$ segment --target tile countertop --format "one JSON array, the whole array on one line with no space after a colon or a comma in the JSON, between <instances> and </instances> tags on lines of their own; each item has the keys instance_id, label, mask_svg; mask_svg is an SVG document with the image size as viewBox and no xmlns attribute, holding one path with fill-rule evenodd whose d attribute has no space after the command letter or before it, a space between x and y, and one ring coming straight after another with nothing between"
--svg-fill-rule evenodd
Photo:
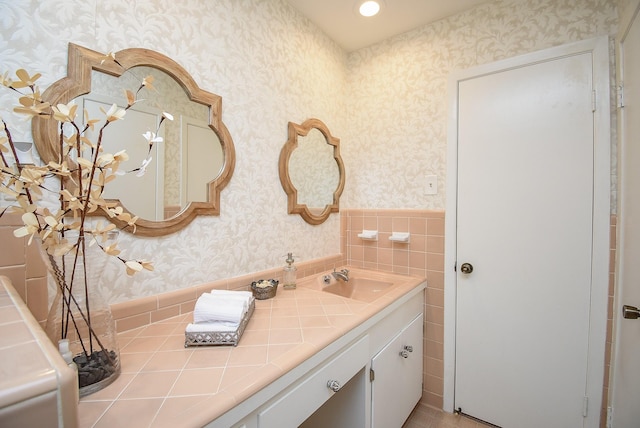
<instances>
[{"instance_id":1,"label":"tile countertop","mask_svg":"<svg viewBox=\"0 0 640 428\"><path fill-rule=\"evenodd\" d=\"M76 409L73 401L77 396L77 379L75 373L63 360L57 348L51 342L7 277L0 275L0 359L3 363L0 367L0 427L43 426L43 421L48 421L51 426L75 426L77 421Z\"/></svg>"},{"instance_id":2,"label":"tile countertop","mask_svg":"<svg viewBox=\"0 0 640 428\"><path fill-rule=\"evenodd\" d=\"M394 308L412 291L424 285L424 278L352 269L351 275L393 281L395 286L373 302L365 303L313 289L319 274L299 280L297 289L288 291L279 287L276 298L256 301L256 308L237 347L227 346L184 347L184 333L187 323L192 322L193 314L178 316L119 334L122 372L115 382L102 390L81 399L79 405L80 427L106 427L121 426L125 421L129 426L144 427L202 426L214 420L278 379L351 330L382 313Z\"/></svg>"}]
</instances>

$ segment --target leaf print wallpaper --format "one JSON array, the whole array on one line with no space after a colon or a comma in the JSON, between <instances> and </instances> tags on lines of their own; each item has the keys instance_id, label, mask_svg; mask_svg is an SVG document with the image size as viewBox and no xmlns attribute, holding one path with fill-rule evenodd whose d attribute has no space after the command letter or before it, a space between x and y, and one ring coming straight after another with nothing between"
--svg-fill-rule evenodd
<instances>
[{"instance_id":1,"label":"leaf print wallpaper","mask_svg":"<svg viewBox=\"0 0 640 428\"><path fill-rule=\"evenodd\" d=\"M180 232L156 239L122 236L120 246L128 255L153 260L156 269L148 275L126 276L119 264L114 261L106 268L102 290L112 303L285 265L286 252L294 252L302 261L339 253L339 215L332 215L324 225L311 227L299 215L287 215L287 198L278 177L278 161L280 150L287 140L287 122L300 122L312 117L321 118L337 137L344 134L344 100L346 77L346 54L334 43L284 1L229 0L176 2L171 0L53 1L2 0L0 4L0 73L12 72L22 67L43 73L40 86L44 87L66 75L67 45L70 41L104 53L131 47L142 47L158 51L172 58L189 71L200 87L222 96L222 117L233 139L237 154L235 171L230 183L221 193L221 216L200 217ZM30 139L29 128L22 118L9 113L16 99L3 89L0 93L1 115L12 125L21 126L18 137Z\"/></svg>"},{"instance_id":2,"label":"leaf print wallpaper","mask_svg":"<svg viewBox=\"0 0 640 428\"><path fill-rule=\"evenodd\" d=\"M348 61L348 106L351 113L343 150L347 165L358 165L357 173L347 176L347 206L361 208L398 208L445 209L447 124L448 105L447 85L450 72L554 46L598 36L615 34L617 18L615 1L607 0L496 0L457 15L420 28L351 54ZM440 190L437 195L425 195L426 177L436 173Z\"/></svg>"},{"instance_id":3,"label":"leaf print wallpaper","mask_svg":"<svg viewBox=\"0 0 640 428\"><path fill-rule=\"evenodd\" d=\"M171 0L0 0L0 74L22 68L42 73L41 88L66 75L67 45L70 41L104 53L139 46L166 54L188 70L201 88L222 96L222 117L236 145L236 168L229 184L221 193L221 216L200 217L180 232L159 238L122 237L121 246L129 255L153 260L156 270L128 278L115 260L105 271L103 293L113 303L282 266L287 251L306 261L340 253L340 216L334 214L323 225L310 226L298 215L287 215L287 199L278 177L278 156L287 138L287 122L301 123L308 118L320 118L341 142L341 153L345 164L347 181L340 205L341 209L359 208L445 209L447 98L447 77L451 71L590 37L615 34L617 17L615 0L494 0L461 14L416 29L373 46L347 54L284 0L190 0L182 3ZM10 124L17 139L31 140L29 124L10 112L16 99L6 91L0 91L0 115ZM441 191L436 195L424 195L426 175L437 174Z\"/></svg>"}]
</instances>

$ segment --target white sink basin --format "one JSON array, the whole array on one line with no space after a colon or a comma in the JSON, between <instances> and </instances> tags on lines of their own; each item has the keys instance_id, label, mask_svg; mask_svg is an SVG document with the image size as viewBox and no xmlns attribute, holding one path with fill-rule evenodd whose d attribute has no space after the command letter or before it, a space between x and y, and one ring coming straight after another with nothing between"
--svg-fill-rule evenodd
<instances>
[{"instance_id":1,"label":"white sink basin","mask_svg":"<svg viewBox=\"0 0 640 428\"><path fill-rule=\"evenodd\" d=\"M384 272L369 270L361 268L347 266L349 273L349 281L345 281L335 278L331 271L324 272L316 275L305 277L298 282L298 286L337 296L355 300L366 303L370 303L375 301L381 297L390 293L407 284L408 281L414 281L416 277ZM336 269L340 272L340 267Z\"/></svg>"},{"instance_id":2,"label":"white sink basin","mask_svg":"<svg viewBox=\"0 0 640 428\"><path fill-rule=\"evenodd\" d=\"M340 280L333 282L322 288L322 291L330 293L344 297L369 303L377 299L392 287L394 283L366 278L354 277L347 282Z\"/></svg>"}]
</instances>

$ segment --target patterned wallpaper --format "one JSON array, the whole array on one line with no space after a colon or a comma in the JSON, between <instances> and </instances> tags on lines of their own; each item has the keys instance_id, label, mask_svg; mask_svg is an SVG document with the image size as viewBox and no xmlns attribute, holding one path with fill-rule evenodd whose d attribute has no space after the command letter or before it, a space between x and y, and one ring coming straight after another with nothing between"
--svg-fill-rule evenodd
<instances>
[{"instance_id":1,"label":"patterned wallpaper","mask_svg":"<svg viewBox=\"0 0 640 428\"><path fill-rule=\"evenodd\" d=\"M334 214L322 226L311 226L286 212L287 200L278 178L278 155L287 138L287 122L301 123L312 116L322 120L341 142L341 153L346 166L347 182L341 203L342 208L395 208L444 209L447 79L450 71L577 40L615 32L616 12L613 0L495 0L467 12L412 31L348 55L283 0L191 0L183 3L170 0L0 0L0 73L23 67L42 73L41 85L45 87L66 74L67 43L71 41L98 51L116 51L128 47L144 47L167 54L189 71L200 86L223 97L223 119L236 145L237 163L231 182L222 192L220 217L200 217L182 231L162 238L123 237L121 246L130 255L154 260L157 270L128 278L114 260L105 271L104 293L112 303L276 267L283 264L286 253L292 250L302 261L340 253L340 219ZM30 139L29 125L9 112L15 100L7 91L0 91L0 115L16 127L16 138ZM435 196L424 196L425 175L437 174L441 191Z\"/></svg>"},{"instance_id":2,"label":"patterned wallpaper","mask_svg":"<svg viewBox=\"0 0 640 428\"><path fill-rule=\"evenodd\" d=\"M105 271L104 294L113 303L284 265L287 252L292 252L304 261L339 253L340 221L336 214L321 226L309 226L301 217L287 214L287 199L279 181L278 160L280 150L287 140L287 122L300 123L311 117L320 118L337 137L345 133L344 98L346 79L346 53L283 0L229 0L176 2L172 0L76 0L60 2L49 0L0 0L0 73L23 67L42 73L41 86L45 87L66 74L67 46L69 41L103 52L116 51L129 47L141 47L155 50L171 57L190 72L199 86L222 97L222 116L236 146L237 160L233 178L221 195L221 216L199 217L183 231L157 239L123 236L121 246L128 255L154 260L156 270L132 278L125 276L119 263L112 261ZM7 113L16 101L13 95L0 91L0 114L20 129L19 138L29 138L29 128L22 118Z\"/></svg>"},{"instance_id":3,"label":"patterned wallpaper","mask_svg":"<svg viewBox=\"0 0 640 428\"><path fill-rule=\"evenodd\" d=\"M357 208L392 208L445 209L447 125L448 102L447 85L450 72L574 41L615 33L617 18L614 0L496 0L455 16L392 38L372 47L355 52L349 56L348 88L350 117L343 154L348 165L358 165L357 174L347 175L347 206ZM437 195L425 195L426 175L437 174L439 191Z\"/></svg>"}]
</instances>

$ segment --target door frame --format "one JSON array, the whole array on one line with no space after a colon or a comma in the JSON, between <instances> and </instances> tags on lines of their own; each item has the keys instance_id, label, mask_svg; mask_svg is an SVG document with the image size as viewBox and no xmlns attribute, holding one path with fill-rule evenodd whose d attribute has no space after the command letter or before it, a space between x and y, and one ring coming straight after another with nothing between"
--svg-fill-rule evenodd
<instances>
[{"instance_id":1,"label":"door frame","mask_svg":"<svg viewBox=\"0 0 640 428\"><path fill-rule=\"evenodd\" d=\"M443 410L450 412L454 410L456 331L456 274L455 270L457 233L457 181L458 173L457 162L458 82L488 74L543 62L555 58L591 52L593 60L593 83L596 93L594 119L594 181L592 265L592 280L587 383L585 392L589 399L589 409L586 426L598 427L602 397L605 356L608 302L610 203L611 187L610 183L611 163L610 109L609 42L607 35L560 46L454 72L450 76L448 84L448 117L446 207L445 217L444 292L444 365Z\"/></svg>"},{"instance_id":2,"label":"door frame","mask_svg":"<svg viewBox=\"0 0 640 428\"><path fill-rule=\"evenodd\" d=\"M607 417L607 427L611 426L616 403L615 399L616 395L615 384L617 375L616 370L620 370L616 363L620 357L620 348L621 341L619 325L624 321L620 312L624 303L623 299L622 290L625 285L620 273L623 268L622 255L624 250L625 224L624 219L626 215L625 204L625 190L623 177L625 166L620 160L624 157L629 141L625 133L626 110L622 108L618 99L617 113L618 149L618 173L619 183L618 187L617 214L618 218L616 230L617 234L616 243L615 283L612 316L613 321L612 334L611 366L609 376L610 382L608 390ZM617 87L622 86L625 79L625 70L623 66L624 54L622 46L628 35L635 20L640 20L640 0L632 0L620 14L621 18L619 25L619 31L615 41L616 45L616 71Z\"/></svg>"}]
</instances>

